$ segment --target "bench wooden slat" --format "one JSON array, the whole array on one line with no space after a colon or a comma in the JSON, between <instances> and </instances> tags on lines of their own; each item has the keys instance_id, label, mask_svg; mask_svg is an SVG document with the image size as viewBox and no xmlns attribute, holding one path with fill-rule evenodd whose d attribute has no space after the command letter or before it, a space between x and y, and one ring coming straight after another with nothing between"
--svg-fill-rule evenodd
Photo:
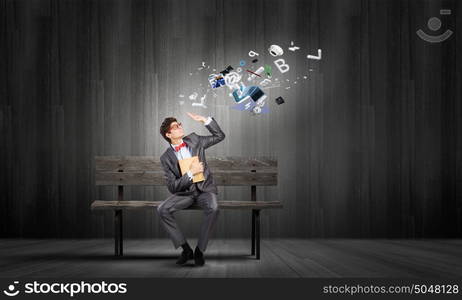
<instances>
[{"instance_id":1,"label":"bench wooden slat","mask_svg":"<svg viewBox=\"0 0 462 300\"><path fill-rule=\"evenodd\" d=\"M150 170L154 171L156 170L160 171L162 168L159 157L149 156L95 156L95 166L96 172L101 171L133 171L144 170L148 171Z\"/></svg>"},{"instance_id":2,"label":"bench wooden slat","mask_svg":"<svg viewBox=\"0 0 462 300\"><path fill-rule=\"evenodd\" d=\"M147 201L137 200L119 201L115 201L95 200L91 205L91 210L118 209L145 209L154 208L160 205L161 201ZM218 201L219 208L234 209L254 209L277 208L282 208L283 206L281 202L277 201L231 201L227 200L225 201ZM194 205L187 209L201 209Z\"/></svg>"},{"instance_id":3,"label":"bench wooden slat","mask_svg":"<svg viewBox=\"0 0 462 300\"><path fill-rule=\"evenodd\" d=\"M150 185L159 186L166 185L166 183L163 172L97 172L95 175L96 186L111 185ZM216 185L227 186L225 185L242 186L247 186L251 185L262 186L277 185L277 172L246 172L234 171L230 172L216 171L212 171L213 177Z\"/></svg>"},{"instance_id":4,"label":"bench wooden slat","mask_svg":"<svg viewBox=\"0 0 462 300\"><path fill-rule=\"evenodd\" d=\"M95 167L96 171L125 171L162 171L162 168L159 157L149 156L95 156ZM231 157L207 157L207 163L212 169L223 170L235 170L246 171L255 170L259 171L272 170L277 170L277 160L266 157L256 157L252 158L242 157Z\"/></svg>"}]
</instances>

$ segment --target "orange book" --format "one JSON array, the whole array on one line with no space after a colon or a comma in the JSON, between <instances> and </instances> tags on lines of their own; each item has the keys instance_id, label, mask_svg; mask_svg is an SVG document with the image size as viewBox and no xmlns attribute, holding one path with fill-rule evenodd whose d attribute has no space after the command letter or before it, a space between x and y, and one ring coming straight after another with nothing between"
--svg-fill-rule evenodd
<instances>
[{"instance_id":1,"label":"orange book","mask_svg":"<svg viewBox=\"0 0 462 300\"><path fill-rule=\"evenodd\" d=\"M194 156L192 157L180 160L179 159L179 163L182 176L183 175L189 171L193 162L195 161L199 162L199 160L198 156ZM203 173L200 173L193 175L193 183L200 182L205 180Z\"/></svg>"}]
</instances>

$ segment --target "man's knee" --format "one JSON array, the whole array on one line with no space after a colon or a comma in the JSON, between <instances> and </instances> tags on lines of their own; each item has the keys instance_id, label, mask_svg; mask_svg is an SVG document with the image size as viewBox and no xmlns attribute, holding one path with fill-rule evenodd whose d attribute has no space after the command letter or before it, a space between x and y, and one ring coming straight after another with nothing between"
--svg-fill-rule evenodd
<instances>
[{"instance_id":1,"label":"man's knee","mask_svg":"<svg viewBox=\"0 0 462 300\"><path fill-rule=\"evenodd\" d=\"M166 216L170 215L169 207L170 209L171 205L169 204L172 200L171 198L175 197L175 195L170 195L168 198L161 202L157 209L158 214L162 217L166 217Z\"/></svg>"},{"instance_id":2,"label":"man's knee","mask_svg":"<svg viewBox=\"0 0 462 300\"><path fill-rule=\"evenodd\" d=\"M210 194L212 195L207 206L207 212L210 213L217 214L219 213L219 209L216 195L212 193Z\"/></svg>"},{"instance_id":3,"label":"man's knee","mask_svg":"<svg viewBox=\"0 0 462 300\"><path fill-rule=\"evenodd\" d=\"M169 215L169 211L168 210L165 206L164 203L162 203L157 207L157 211L160 217L163 218L167 217Z\"/></svg>"}]
</instances>

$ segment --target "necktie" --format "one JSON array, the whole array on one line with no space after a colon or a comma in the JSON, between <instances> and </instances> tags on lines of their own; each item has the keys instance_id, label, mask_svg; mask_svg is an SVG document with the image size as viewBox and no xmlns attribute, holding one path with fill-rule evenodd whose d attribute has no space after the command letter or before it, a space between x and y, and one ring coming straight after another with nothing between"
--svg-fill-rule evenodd
<instances>
[{"instance_id":1,"label":"necktie","mask_svg":"<svg viewBox=\"0 0 462 300\"><path fill-rule=\"evenodd\" d=\"M175 146L175 151L178 152L182 147L186 146L186 144L184 141L183 143L179 144L181 145Z\"/></svg>"}]
</instances>

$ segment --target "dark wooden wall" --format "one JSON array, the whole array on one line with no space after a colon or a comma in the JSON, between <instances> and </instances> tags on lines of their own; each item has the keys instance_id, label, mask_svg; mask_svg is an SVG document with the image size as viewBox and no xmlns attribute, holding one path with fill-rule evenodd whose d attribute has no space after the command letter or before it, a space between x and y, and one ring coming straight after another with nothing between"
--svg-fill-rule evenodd
<instances>
[{"instance_id":1,"label":"dark wooden wall","mask_svg":"<svg viewBox=\"0 0 462 300\"><path fill-rule=\"evenodd\" d=\"M90 204L94 198L110 199L116 194L109 189L94 189L94 155L161 155L167 145L157 132L163 117L177 115L189 131L206 134L206 129L185 117L186 110L214 116L227 135L224 141L209 150L208 155L271 156L279 159L280 181L278 188L262 188L257 191L268 200L283 200L285 210L262 213L262 234L266 237L462 237L462 90L461 86L462 46L462 7L459 1L322 0L234 0L86 1L48 0L20 1L0 0L0 182L1 186L0 219L2 237L112 237L112 213L91 213ZM270 114L256 117L229 108L232 102L225 87L220 90L217 98L208 98L207 109L191 107L189 99L181 106L179 93L188 95L207 83L206 74L190 76L204 62L218 69L237 64L251 49L261 53L260 60L267 62L274 60L266 50L272 43L283 45L291 70L280 78L291 82L308 73L309 80L300 80L287 91L284 87L266 90L271 102ZM154 211L128 213L124 220L127 237L166 237ZM250 213L222 211L214 236L229 237L247 237L250 230ZM440 44L426 43L414 34L418 28L426 29L428 18L439 15L440 8L452 9L452 15L443 17L443 28L455 31L450 39ZM129 189L128 199L162 199L168 196L166 188ZM200 212L183 212L177 215L189 236L196 236L201 218ZM250 190L233 187L220 190L220 197L230 199L249 197ZM324 51L322 61L307 60L305 54L315 54L318 47ZM293 54L286 49L292 39L301 49ZM272 100L281 94L287 101L278 107Z\"/></svg>"}]
</instances>

